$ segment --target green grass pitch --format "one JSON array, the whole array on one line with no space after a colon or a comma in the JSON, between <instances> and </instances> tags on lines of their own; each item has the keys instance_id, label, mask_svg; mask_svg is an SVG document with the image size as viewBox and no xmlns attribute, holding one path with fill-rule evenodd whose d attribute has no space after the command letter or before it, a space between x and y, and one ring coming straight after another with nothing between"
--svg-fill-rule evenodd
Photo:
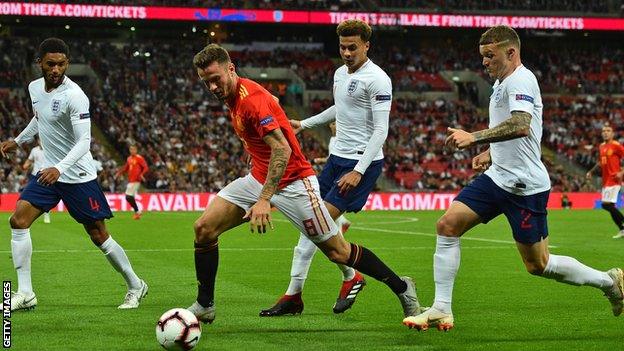
<instances>
[{"instance_id":1,"label":"green grass pitch","mask_svg":"<svg viewBox=\"0 0 624 351\"><path fill-rule=\"evenodd\" d=\"M258 318L259 309L271 306L284 291L288 283L292 250L299 236L280 214L274 213L276 229L264 235L251 234L244 225L223 235L220 240L220 263L216 289L217 318L214 324L203 326L203 336L195 350L586 350L623 350L624 317L613 318L608 302L598 290L588 287L575 287L532 276L525 272L504 217L473 229L462 242L462 258L454 293L455 329L447 333L431 330L419 333L401 325L402 315L400 303L387 287L371 278L352 309L341 315L333 314L331 308L340 287L340 272L319 253L315 257L304 292L305 309L302 315L273 318ZM31 229L34 251L32 260L33 284L40 303L34 311L13 313L12 350L159 350L154 331L157 319L164 311L174 307L186 307L194 301L196 290L192 245L193 237L192 224L200 213L146 213L140 221L132 221L130 213L119 213L107 223L113 237L125 248L137 273L148 282L151 290L139 309L124 311L116 310L125 293L125 284L97 248L93 246L81 227L66 214L52 213L52 225L38 220ZM366 212L349 216L353 224L346 237L371 249L400 275L409 275L416 281L420 300L425 305L431 304L434 293L432 262L435 240L435 222L442 212ZM551 211L549 215L550 239L553 253L570 255L589 265L602 270L624 265L624 241L610 238L617 230L605 211ZM10 234L7 222L8 213L0 215L0 270L3 280L12 280L16 289L16 277L10 254Z\"/></svg>"}]
</instances>

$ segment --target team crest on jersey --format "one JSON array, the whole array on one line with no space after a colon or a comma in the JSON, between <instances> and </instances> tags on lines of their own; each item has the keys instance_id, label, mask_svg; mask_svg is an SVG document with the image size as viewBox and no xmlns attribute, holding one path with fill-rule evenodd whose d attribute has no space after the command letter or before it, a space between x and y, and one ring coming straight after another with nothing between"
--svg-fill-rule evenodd
<instances>
[{"instance_id":1,"label":"team crest on jersey","mask_svg":"<svg viewBox=\"0 0 624 351\"><path fill-rule=\"evenodd\" d=\"M499 104L500 100L501 102L502 94L502 90L499 86L494 92L494 100L493 98L496 107L500 107Z\"/></svg>"},{"instance_id":2,"label":"team crest on jersey","mask_svg":"<svg viewBox=\"0 0 624 351\"><path fill-rule=\"evenodd\" d=\"M348 87L348 94L351 95L356 91L359 83L359 81L354 79L350 81Z\"/></svg>"},{"instance_id":3,"label":"team crest on jersey","mask_svg":"<svg viewBox=\"0 0 624 351\"><path fill-rule=\"evenodd\" d=\"M59 113L60 111L61 100L58 100L54 99L53 101L52 99L51 109L52 107L52 112L55 114Z\"/></svg>"}]
</instances>

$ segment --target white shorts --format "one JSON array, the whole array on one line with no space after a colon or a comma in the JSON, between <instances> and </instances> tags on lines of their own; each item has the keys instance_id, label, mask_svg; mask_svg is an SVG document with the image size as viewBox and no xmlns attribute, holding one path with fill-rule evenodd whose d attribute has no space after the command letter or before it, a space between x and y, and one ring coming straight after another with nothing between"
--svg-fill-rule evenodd
<instances>
[{"instance_id":1,"label":"white shorts","mask_svg":"<svg viewBox=\"0 0 624 351\"><path fill-rule=\"evenodd\" d=\"M338 233L338 227L332 219L320 195L319 186L316 176L311 176L295 181L275 193L271 199L271 203L281 212L304 234L313 242L318 243L325 241ZM264 186L249 173L247 176L236 179L220 191L217 195L222 198L238 206L246 211L257 202Z\"/></svg>"},{"instance_id":2,"label":"white shorts","mask_svg":"<svg viewBox=\"0 0 624 351\"><path fill-rule=\"evenodd\" d=\"M614 186L603 187L602 190L602 197L601 201L604 202L613 203L617 203L618 197L619 192L621 187L620 185L612 185Z\"/></svg>"},{"instance_id":3,"label":"white shorts","mask_svg":"<svg viewBox=\"0 0 624 351\"><path fill-rule=\"evenodd\" d=\"M125 194L129 196L136 196L137 193L140 186L140 182L129 182L127 185Z\"/></svg>"}]
</instances>

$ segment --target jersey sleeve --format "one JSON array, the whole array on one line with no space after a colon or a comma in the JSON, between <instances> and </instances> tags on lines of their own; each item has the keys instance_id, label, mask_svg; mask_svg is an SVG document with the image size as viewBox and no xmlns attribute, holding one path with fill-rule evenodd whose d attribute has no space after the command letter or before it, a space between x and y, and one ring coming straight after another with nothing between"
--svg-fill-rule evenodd
<instances>
[{"instance_id":1,"label":"jersey sleeve","mask_svg":"<svg viewBox=\"0 0 624 351\"><path fill-rule=\"evenodd\" d=\"M510 113L514 111L521 111L531 113L534 111L534 107L536 91L529 80L522 77L514 77L509 83L507 88L509 103Z\"/></svg>"},{"instance_id":2,"label":"jersey sleeve","mask_svg":"<svg viewBox=\"0 0 624 351\"><path fill-rule=\"evenodd\" d=\"M90 122L89 101L86 95L80 90L72 90L68 95L68 113L69 113L71 122L73 125L81 123L85 123Z\"/></svg>"},{"instance_id":3,"label":"jersey sleeve","mask_svg":"<svg viewBox=\"0 0 624 351\"><path fill-rule=\"evenodd\" d=\"M34 148L32 148L29 154L28 159L30 161L34 161L35 155L35 153Z\"/></svg>"},{"instance_id":4,"label":"jersey sleeve","mask_svg":"<svg viewBox=\"0 0 624 351\"><path fill-rule=\"evenodd\" d=\"M148 172L149 168L144 157L141 156L139 159L139 163L140 163L142 169L140 175L143 176Z\"/></svg>"},{"instance_id":5,"label":"jersey sleeve","mask_svg":"<svg viewBox=\"0 0 624 351\"><path fill-rule=\"evenodd\" d=\"M262 138L267 134L272 131L280 128L274 109L275 109L274 105L275 103L270 96L260 95L255 96L250 96L244 100L245 114L248 126L255 129L260 137Z\"/></svg>"},{"instance_id":6,"label":"jersey sleeve","mask_svg":"<svg viewBox=\"0 0 624 351\"><path fill-rule=\"evenodd\" d=\"M390 79L387 75L380 72L369 85L369 95L372 111L390 111L392 102L392 84Z\"/></svg>"}]
</instances>

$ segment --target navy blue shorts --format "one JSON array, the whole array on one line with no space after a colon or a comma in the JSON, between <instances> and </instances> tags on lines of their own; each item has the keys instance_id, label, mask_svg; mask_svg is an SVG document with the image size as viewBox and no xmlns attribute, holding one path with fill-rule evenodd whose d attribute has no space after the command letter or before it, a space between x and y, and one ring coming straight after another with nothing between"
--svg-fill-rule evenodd
<instances>
[{"instance_id":1,"label":"navy blue shorts","mask_svg":"<svg viewBox=\"0 0 624 351\"><path fill-rule=\"evenodd\" d=\"M383 159L372 162L362 176L359 184L345 194L340 194L337 183L343 175L353 170L358 161L344 158L333 155L330 155L327 162L318 178L321 196L325 201L331 204L343 212L357 212L361 210L366 203L368 196L375 186L376 182L382 171L383 165Z\"/></svg>"},{"instance_id":2,"label":"navy blue shorts","mask_svg":"<svg viewBox=\"0 0 624 351\"><path fill-rule=\"evenodd\" d=\"M550 191L545 191L534 195L522 196L510 193L497 186L488 175L482 174L476 178L462 190L454 200L464 203L481 217L484 224L501 214L505 215L511 227L515 241L525 244L533 244L540 241L548 236L547 219L547 212L546 208Z\"/></svg>"},{"instance_id":3,"label":"navy blue shorts","mask_svg":"<svg viewBox=\"0 0 624 351\"><path fill-rule=\"evenodd\" d=\"M57 182L50 186L44 186L37 182L37 177L32 177L20 195L20 199L27 201L35 207L45 212L49 211L57 205L61 199L70 214L78 223L86 224L105 219L112 218L113 216L104 194L96 180L92 180L85 183L74 184Z\"/></svg>"}]
</instances>

